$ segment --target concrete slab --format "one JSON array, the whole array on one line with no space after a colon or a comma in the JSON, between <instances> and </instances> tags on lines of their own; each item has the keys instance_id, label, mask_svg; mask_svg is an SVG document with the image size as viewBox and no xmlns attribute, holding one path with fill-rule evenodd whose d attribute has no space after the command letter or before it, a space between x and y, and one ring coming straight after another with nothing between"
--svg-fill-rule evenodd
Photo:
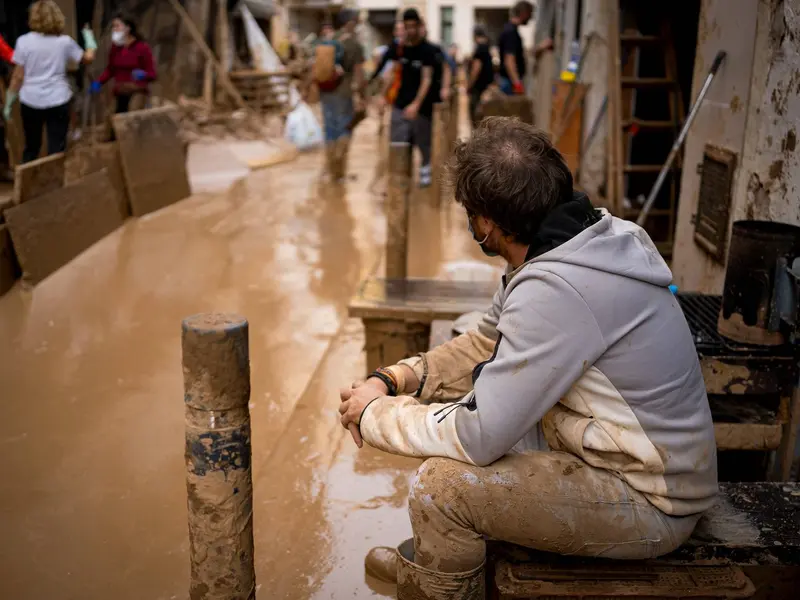
<instances>
[{"instance_id":1,"label":"concrete slab","mask_svg":"<svg viewBox=\"0 0 800 600\"><path fill-rule=\"evenodd\" d=\"M120 149L121 162L133 216L141 216L172 204L189 196L190 190L186 167L186 147L180 136L176 117L177 107L163 107L116 115L112 121Z\"/></svg>"},{"instance_id":2,"label":"concrete slab","mask_svg":"<svg viewBox=\"0 0 800 600\"><path fill-rule=\"evenodd\" d=\"M122 224L123 220L118 211L119 203L116 192L106 172L102 171L88 176L77 183L49 193L4 211L11 236L25 279L33 283L38 283Z\"/></svg>"},{"instance_id":3,"label":"concrete slab","mask_svg":"<svg viewBox=\"0 0 800 600\"><path fill-rule=\"evenodd\" d=\"M65 176L65 153L59 153L38 159L16 167L13 196L14 202L19 204L60 188L64 186Z\"/></svg>"},{"instance_id":4,"label":"concrete slab","mask_svg":"<svg viewBox=\"0 0 800 600\"><path fill-rule=\"evenodd\" d=\"M119 202L119 210L122 217L127 219L131 214L131 210L122 169L118 144L114 142L79 146L69 151L66 158L65 175L65 185L71 185L88 175L105 169L116 191Z\"/></svg>"},{"instance_id":5,"label":"concrete slab","mask_svg":"<svg viewBox=\"0 0 800 600\"><path fill-rule=\"evenodd\" d=\"M12 241L8 231L8 227L4 224L0 224L0 296L6 293L14 284L19 277L20 273L19 267L13 247Z\"/></svg>"}]
</instances>

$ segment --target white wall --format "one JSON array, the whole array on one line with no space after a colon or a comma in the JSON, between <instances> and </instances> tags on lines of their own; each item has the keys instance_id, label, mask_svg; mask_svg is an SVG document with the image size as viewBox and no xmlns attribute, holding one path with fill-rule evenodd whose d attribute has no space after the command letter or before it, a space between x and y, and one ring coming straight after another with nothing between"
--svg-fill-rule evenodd
<instances>
[{"instance_id":1,"label":"white wall","mask_svg":"<svg viewBox=\"0 0 800 600\"><path fill-rule=\"evenodd\" d=\"M680 199L672 266L676 283L682 290L709 293L721 293L724 280L724 268L694 242L694 221L697 212L700 178L696 168L701 161L706 143L735 152L738 156L732 189L732 214L743 202L750 176L746 165L756 159L762 148L746 146L746 137L757 138L760 127L758 113L766 107L761 106L764 84L763 79L770 70L771 54L767 52L768 32L757 33L757 29L769 28L768 17L762 9L769 0L703 0L699 21L697 51L692 86L692 101L696 97L718 50L726 50L727 57L714 80L686 139L680 193ZM754 56L761 55L763 64L754 69ZM759 80L760 90L751 95Z\"/></svg>"}]
</instances>

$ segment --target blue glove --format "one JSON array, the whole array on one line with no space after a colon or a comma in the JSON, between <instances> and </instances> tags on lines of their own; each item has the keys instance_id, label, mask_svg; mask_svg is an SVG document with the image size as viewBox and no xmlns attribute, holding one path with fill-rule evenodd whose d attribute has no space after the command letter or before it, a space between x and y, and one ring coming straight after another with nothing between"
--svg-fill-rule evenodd
<instances>
[{"instance_id":1,"label":"blue glove","mask_svg":"<svg viewBox=\"0 0 800 600\"><path fill-rule=\"evenodd\" d=\"M101 93L100 92L102 88L102 84L98 81L92 81L90 85L90 93L95 94Z\"/></svg>"},{"instance_id":2,"label":"blue glove","mask_svg":"<svg viewBox=\"0 0 800 600\"><path fill-rule=\"evenodd\" d=\"M136 69L132 71L132 76L135 81L140 81L144 80L146 76L146 72L140 69Z\"/></svg>"}]
</instances>

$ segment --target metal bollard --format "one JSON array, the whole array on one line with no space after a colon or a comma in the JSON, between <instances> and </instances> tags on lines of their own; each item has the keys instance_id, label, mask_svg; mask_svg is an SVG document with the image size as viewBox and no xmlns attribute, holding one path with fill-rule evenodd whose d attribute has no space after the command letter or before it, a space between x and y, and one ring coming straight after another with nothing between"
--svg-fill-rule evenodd
<instances>
[{"instance_id":1,"label":"metal bollard","mask_svg":"<svg viewBox=\"0 0 800 600\"><path fill-rule=\"evenodd\" d=\"M190 600L255 600L255 586L250 425L249 407L250 377L247 319L236 315L211 313L192 316L182 322L182 342L185 400L185 457L186 461L191 572Z\"/></svg>"},{"instance_id":2,"label":"metal bollard","mask_svg":"<svg viewBox=\"0 0 800 600\"><path fill-rule=\"evenodd\" d=\"M386 279L405 279L407 275L409 212L409 200L412 157L410 144L402 142L390 143L389 159L389 184L387 202Z\"/></svg>"}]
</instances>

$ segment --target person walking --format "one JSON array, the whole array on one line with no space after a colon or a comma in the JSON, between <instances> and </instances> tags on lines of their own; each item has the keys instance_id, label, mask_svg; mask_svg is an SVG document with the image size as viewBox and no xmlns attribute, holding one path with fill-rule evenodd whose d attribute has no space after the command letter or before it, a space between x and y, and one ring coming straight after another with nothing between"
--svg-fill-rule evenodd
<instances>
[{"instance_id":1,"label":"person walking","mask_svg":"<svg viewBox=\"0 0 800 600\"><path fill-rule=\"evenodd\" d=\"M511 19L505 26L500 36L498 44L500 55L499 82L500 88L506 95L525 94L524 79L526 72L526 63L524 46L518 30L519 25L526 25L531 19L533 12L533 4L528 1L520 1L515 4L511 11Z\"/></svg>"},{"instance_id":2,"label":"person walking","mask_svg":"<svg viewBox=\"0 0 800 600\"><path fill-rule=\"evenodd\" d=\"M422 155L422 165L420 169L420 186L431 185L431 122L434 102L438 101L439 91L434 85L434 73L441 56L431 44L425 42L422 35L421 19L416 9L406 9L403 14L405 38L402 44L393 43L384 56L385 60L397 61L398 68L394 77L387 82L384 92L378 99L382 106L387 100L392 104L390 141L411 143L419 148Z\"/></svg>"},{"instance_id":3,"label":"person walking","mask_svg":"<svg viewBox=\"0 0 800 600\"><path fill-rule=\"evenodd\" d=\"M355 124L357 115L364 110L364 79L363 66L365 55L363 47L359 42L354 32L359 18L356 11L345 9L338 14L338 21L340 28L336 40L337 48L341 48L341 58L337 61L338 77L329 90L320 85L320 102L322 106L326 146L326 163L328 172L332 181L343 181L346 175L352 128Z\"/></svg>"},{"instance_id":4,"label":"person walking","mask_svg":"<svg viewBox=\"0 0 800 600\"><path fill-rule=\"evenodd\" d=\"M135 22L129 18L120 16L112 20L112 47L109 54L107 65L101 76L91 83L90 91L94 94L98 94L105 83L112 79L114 80L115 114L124 113L145 108L149 97L149 84L156 80L157 75L150 46L140 36Z\"/></svg>"},{"instance_id":5,"label":"person walking","mask_svg":"<svg viewBox=\"0 0 800 600\"><path fill-rule=\"evenodd\" d=\"M82 49L75 40L64 34L65 17L54 0L38 0L29 7L29 23L30 32L19 37L16 43L13 55L14 69L3 109L3 117L7 123L11 121L13 104L20 98L22 123L25 139L23 162L29 162L39 157L44 129L46 126L48 155L65 151L70 117L70 103L73 93L67 78L68 68L82 62L87 64L93 61L97 46L94 36L88 27L82 30L86 50Z\"/></svg>"},{"instance_id":6,"label":"person walking","mask_svg":"<svg viewBox=\"0 0 800 600\"><path fill-rule=\"evenodd\" d=\"M469 113L473 128L477 126L477 110L480 104L482 95L494 81L494 68L489 46L489 39L485 28L477 25L474 29L475 50L470 63L467 86L467 90L469 98Z\"/></svg>"}]
</instances>

